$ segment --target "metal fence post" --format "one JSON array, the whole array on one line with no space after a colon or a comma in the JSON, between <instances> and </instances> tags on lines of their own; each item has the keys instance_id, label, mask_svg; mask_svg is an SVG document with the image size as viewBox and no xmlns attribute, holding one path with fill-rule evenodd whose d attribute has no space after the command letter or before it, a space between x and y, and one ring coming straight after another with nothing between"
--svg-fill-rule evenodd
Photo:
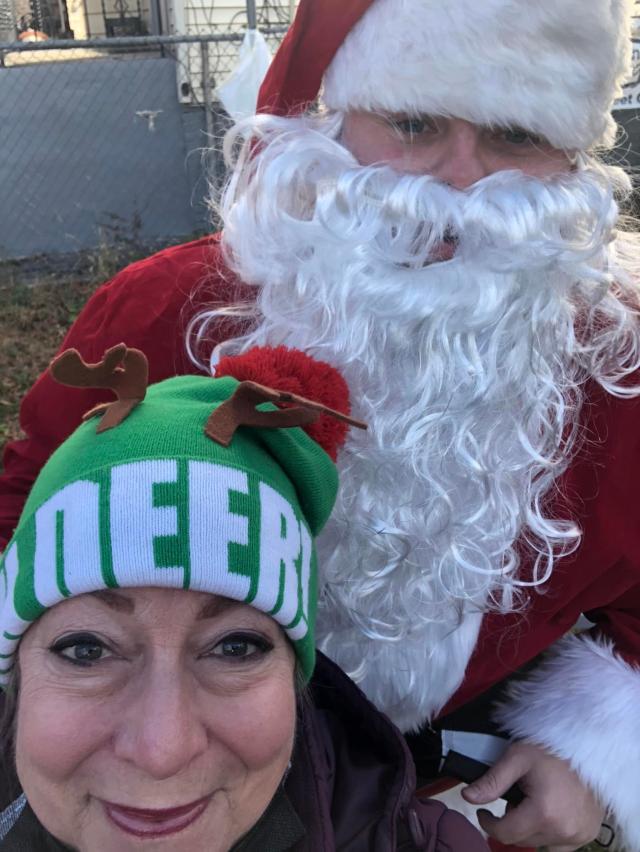
<instances>
[{"instance_id":1,"label":"metal fence post","mask_svg":"<svg viewBox=\"0 0 640 852\"><path fill-rule=\"evenodd\" d=\"M247 15L248 29L253 30L257 29L257 23L256 4L255 0L246 0L246 11Z\"/></svg>"},{"instance_id":2,"label":"metal fence post","mask_svg":"<svg viewBox=\"0 0 640 852\"><path fill-rule=\"evenodd\" d=\"M209 59L209 43L203 41L200 46L201 50L202 68L202 82L205 110L205 125L207 136L212 137L214 126L213 119L213 107L211 93L210 66Z\"/></svg>"}]
</instances>

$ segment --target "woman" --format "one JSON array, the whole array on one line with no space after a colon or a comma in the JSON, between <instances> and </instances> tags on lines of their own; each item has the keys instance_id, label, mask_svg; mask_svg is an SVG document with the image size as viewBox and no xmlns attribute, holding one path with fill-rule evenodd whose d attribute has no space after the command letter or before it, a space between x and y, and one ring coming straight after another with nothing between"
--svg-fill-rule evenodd
<instances>
[{"instance_id":1,"label":"woman","mask_svg":"<svg viewBox=\"0 0 640 852\"><path fill-rule=\"evenodd\" d=\"M465 819L437 803L415 798L415 772L402 737L333 664L320 657L313 680L316 570L313 540L326 521L338 490L334 459L349 422L347 386L334 369L288 350L258 350L221 363L217 379L179 376L146 390L147 364L142 353L118 345L97 365L86 365L75 350L64 353L51 367L55 379L74 386L112 388L119 400L98 409L54 454L39 476L0 568L4 581L0 647L7 699L16 778L6 780L6 807L0 819L1 849L113 852L142 849L199 852L337 850L356 852L431 849L487 850L483 840Z\"/></svg>"}]
</instances>

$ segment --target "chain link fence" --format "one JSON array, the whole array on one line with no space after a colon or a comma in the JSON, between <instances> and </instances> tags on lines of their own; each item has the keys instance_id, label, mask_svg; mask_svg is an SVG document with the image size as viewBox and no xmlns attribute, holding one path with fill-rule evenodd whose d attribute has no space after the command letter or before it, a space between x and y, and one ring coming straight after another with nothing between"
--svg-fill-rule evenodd
<instances>
[{"instance_id":1,"label":"chain link fence","mask_svg":"<svg viewBox=\"0 0 640 852\"><path fill-rule=\"evenodd\" d=\"M142 248L146 250L194 236L213 228L207 201L209 183L220 183L225 175L220 143L230 120L216 99L216 89L234 67L246 25L240 17L232 27L198 35L154 36L0 43L0 186L0 284L3 268L62 269L79 264L87 254ZM287 29L285 23L268 28L264 33L273 52Z\"/></svg>"}]
</instances>

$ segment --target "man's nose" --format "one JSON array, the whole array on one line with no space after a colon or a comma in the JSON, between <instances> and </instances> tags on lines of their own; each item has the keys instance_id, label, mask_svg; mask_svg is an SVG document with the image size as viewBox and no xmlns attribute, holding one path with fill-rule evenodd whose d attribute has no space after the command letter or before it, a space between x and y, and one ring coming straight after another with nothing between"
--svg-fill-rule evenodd
<instances>
[{"instance_id":1,"label":"man's nose","mask_svg":"<svg viewBox=\"0 0 640 852\"><path fill-rule=\"evenodd\" d=\"M471 128L466 128L461 132L453 133L443 147L437 160L432 166L431 172L433 176L446 183L455 189L464 190L483 178L491 174L492 170L485 157L481 142Z\"/></svg>"},{"instance_id":2,"label":"man's nose","mask_svg":"<svg viewBox=\"0 0 640 852\"><path fill-rule=\"evenodd\" d=\"M147 775L156 780L165 780L178 774L207 749L208 735L206 726L199 712L199 703L196 696L196 686L187 672L159 673L146 674L133 692L132 699L122 716L114 740L114 749L117 757L130 763Z\"/></svg>"}]
</instances>

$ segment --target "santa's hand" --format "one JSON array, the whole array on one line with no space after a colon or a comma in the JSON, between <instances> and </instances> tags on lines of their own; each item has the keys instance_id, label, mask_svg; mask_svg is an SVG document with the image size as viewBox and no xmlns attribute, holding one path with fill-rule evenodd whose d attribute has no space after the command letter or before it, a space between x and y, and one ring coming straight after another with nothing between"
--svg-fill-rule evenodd
<instances>
[{"instance_id":1,"label":"santa's hand","mask_svg":"<svg viewBox=\"0 0 640 852\"><path fill-rule=\"evenodd\" d=\"M463 790L462 795L470 804L481 805L497 800L516 782L526 797L517 807L509 808L503 817L497 817L485 810L478 810L477 817L483 830L501 843L529 847L546 847L549 852L570 852L597 838L604 815L604 809L589 788L584 785L568 763L536 745L521 742L512 744L498 762L478 780Z\"/></svg>"}]
</instances>

